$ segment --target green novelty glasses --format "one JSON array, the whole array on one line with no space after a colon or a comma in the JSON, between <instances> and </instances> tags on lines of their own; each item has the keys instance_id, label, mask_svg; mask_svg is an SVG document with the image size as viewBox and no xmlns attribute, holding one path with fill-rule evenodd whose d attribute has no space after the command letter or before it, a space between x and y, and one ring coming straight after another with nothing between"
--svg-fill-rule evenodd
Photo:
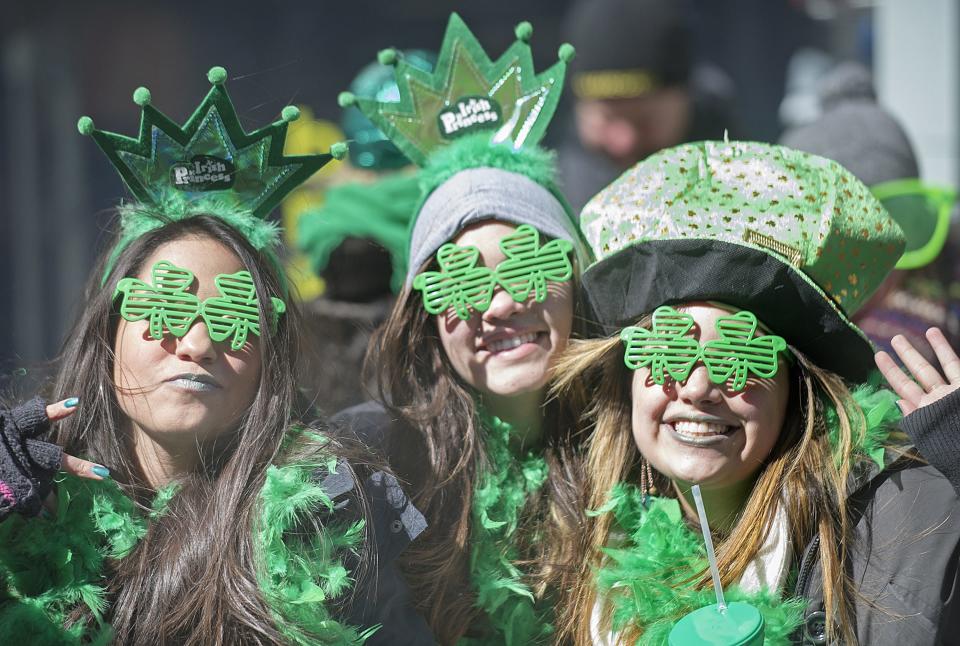
<instances>
[{"instance_id":1,"label":"green novelty glasses","mask_svg":"<svg viewBox=\"0 0 960 646\"><path fill-rule=\"evenodd\" d=\"M706 366L710 380L718 384L728 383L732 391L742 391L750 374L762 378L772 378L779 368L778 354L786 350L786 343L782 337L774 335L755 336L758 325L757 317L747 310L716 319L716 328L719 338L702 344L687 334L695 323L692 316L668 306L661 306L653 312L652 329L632 326L623 329L620 336L625 346L624 364L631 369L649 368L653 382L662 385L668 376L678 382L686 382L698 360Z\"/></svg>"}]
</instances>

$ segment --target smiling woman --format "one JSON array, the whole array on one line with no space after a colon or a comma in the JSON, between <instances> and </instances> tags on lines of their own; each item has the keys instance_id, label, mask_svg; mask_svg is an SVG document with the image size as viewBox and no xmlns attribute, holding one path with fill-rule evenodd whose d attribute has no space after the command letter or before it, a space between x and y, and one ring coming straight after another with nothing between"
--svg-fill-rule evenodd
<instances>
[{"instance_id":1,"label":"smiling woman","mask_svg":"<svg viewBox=\"0 0 960 646\"><path fill-rule=\"evenodd\" d=\"M383 452L429 520L429 530L400 560L419 606L441 644L539 644L552 642L552 601L561 573L571 570L568 555L547 546L546 537L573 530L582 514L577 485L577 423L562 402L546 402L551 365L583 322L575 295L580 270L590 258L571 211L555 185L553 155L537 146L556 105L571 47L561 46L557 65L535 74L528 42L533 29L525 22L516 27L517 40L501 58L492 62L458 16L452 15L434 73L424 73L388 49L381 58L395 65L402 103L384 103L347 96L421 168L422 199L411 227L407 278L390 317L372 339L367 365L378 385L378 400L343 412L337 420ZM443 118L448 105L459 106L459 118ZM481 120L466 112L483 108Z\"/></svg>"},{"instance_id":2,"label":"smiling woman","mask_svg":"<svg viewBox=\"0 0 960 646\"><path fill-rule=\"evenodd\" d=\"M583 274L586 293L611 337L575 342L557 364L556 392L579 402L594 427L585 462L589 514L579 550L580 578L559 603L559 635L580 644L731 644L762 643L940 644L958 629L956 588L960 501L947 480L919 458L896 428L899 416L894 397L868 377L873 361L871 345L850 318L893 267L903 246L901 231L868 190L836 162L780 147L753 143L707 141L662 151L637 165L589 202L580 223L600 259ZM716 566L726 600L752 605L759 622L747 630L716 603L702 537L696 534L693 485L698 485L716 544ZM699 642L682 628L706 617L711 642Z\"/></svg>"}]
</instances>

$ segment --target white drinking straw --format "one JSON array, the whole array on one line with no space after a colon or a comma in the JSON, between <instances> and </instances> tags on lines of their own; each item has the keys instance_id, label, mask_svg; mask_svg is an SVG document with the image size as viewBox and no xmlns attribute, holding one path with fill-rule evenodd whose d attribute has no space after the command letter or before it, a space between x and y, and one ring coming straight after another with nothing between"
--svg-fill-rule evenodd
<instances>
[{"instance_id":1,"label":"white drinking straw","mask_svg":"<svg viewBox=\"0 0 960 646\"><path fill-rule=\"evenodd\" d=\"M704 539L719 611L720 613L724 613L727 608L721 583L710 529L706 515L699 485L693 485L692 491L699 518Z\"/></svg>"}]
</instances>

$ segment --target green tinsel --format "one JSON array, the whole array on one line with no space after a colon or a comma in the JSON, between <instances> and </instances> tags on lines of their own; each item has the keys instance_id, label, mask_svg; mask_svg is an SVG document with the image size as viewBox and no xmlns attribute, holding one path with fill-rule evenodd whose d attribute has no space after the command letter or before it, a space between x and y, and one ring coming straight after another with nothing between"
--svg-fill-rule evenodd
<instances>
[{"instance_id":1,"label":"green tinsel","mask_svg":"<svg viewBox=\"0 0 960 646\"><path fill-rule=\"evenodd\" d=\"M483 415L484 445L490 467L480 474L472 505L472 545L470 569L472 583L477 593L477 605L485 611L489 619L489 633L481 638L463 638L459 644L497 644L516 645L542 643L552 634L553 629L545 609L537 605L533 593L523 579L523 574L514 563L519 557L515 536L519 523L520 515L528 500L541 489L548 476L548 467L541 452L529 451L519 457L510 449L511 426L493 415Z\"/></svg>"},{"instance_id":2,"label":"green tinsel","mask_svg":"<svg viewBox=\"0 0 960 646\"><path fill-rule=\"evenodd\" d=\"M702 536L688 528L683 520L679 502L671 498L648 497L644 507L642 493L633 485L620 483L612 489L608 503L592 514L613 513L617 526L625 535L625 541L617 547L603 549L608 558L596 575L597 586L605 602L612 605L612 630L618 634L633 625L644 627L637 644L664 646L675 623L686 614L717 601L712 588L696 589L689 579L708 567ZM864 412L868 425L857 434L853 451L856 457L877 460L883 466L883 446L900 417L893 394L870 383L854 389L852 397ZM781 598L780 591L768 590L749 594L734 585L724 591L727 601L745 601L759 610L765 621L765 646L790 645L790 636L802 621L806 600L796 598ZM828 407L826 417L831 440L836 437L837 413Z\"/></svg>"},{"instance_id":3,"label":"green tinsel","mask_svg":"<svg viewBox=\"0 0 960 646\"><path fill-rule=\"evenodd\" d=\"M108 644L112 637L111 628L103 619L108 606L104 594L104 560L124 558L146 533L149 517L160 516L176 489L168 486L157 493L151 513L146 517L112 480L97 481L64 475L57 487L57 514L51 519L12 516L0 525L0 644ZM352 583L337 554L355 548L363 539L362 521L345 527L328 526L319 534L296 540L285 540L286 531L296 529L304 517L334 508L332 502L315 478L316 464L299 464L269 468L260 496L260 515L255 537L262 568L258 580L277 620L277 625L291 643L300 645L321 643L360 644L372 631L363 634L332 619L324 602L343 593ZM94 617L93 625L64 627L65 617L79 604L88 608ZM335 469L335 459L326 466Z\"/></svg>"}]
</instances>

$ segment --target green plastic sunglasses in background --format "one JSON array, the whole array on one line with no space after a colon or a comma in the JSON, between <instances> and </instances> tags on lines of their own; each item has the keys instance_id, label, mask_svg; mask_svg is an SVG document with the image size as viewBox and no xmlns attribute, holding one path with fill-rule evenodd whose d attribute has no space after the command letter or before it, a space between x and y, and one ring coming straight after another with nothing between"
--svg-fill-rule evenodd
<instances>
[{"instance_id":1,"label":"green plastic sunglasses in background","mask_svg":"<svg viewBox=\"0 0 960 646\"><path fill-rule=\"evenodd\" d=\"M221 295L208 298L201 302L197 296L189 292L195 278L193 273L164 260L156 263L151 270L152 285L131 276L118 281L114 296L124 294L119 310L123 319L132 322L148 319L150 337L161 340L166 332L176 337L184 337L198 316L202 317L212 340L218 343L230 339L232 350L240 350L246 342L249 334L260 336L260 319L255 287L249 272L245 271L215 276L214 283ZM270 319L274 327L286 308L284 301L271 297Z\"/></svg>"},{"instance_id":2,"label":"green plastic sunglasses in background","mask_svg":"<svg viewBox=\"0 0 960 646\"><path fill-rule=\"evenodd\" d=\"M902 229L906 239L906 248L895 268L904 270L920 268L930 263L938 257L946 241L949 230L951 213L957 198L956 191L947 188L928 185L917 179L902 179L875 185L870 189Z\"/></svg>"},{"instance_id":3,"label":"green plastic sunglasses in background","mask_svg":"<svg viewBox=\"0 0 960 646\"><path fill-rule=\"evenodd\" d=\"M715 325L719 338L702 344L688 334L695 322L691 315L668 306L661 306L653 312L652 329L632 326L623 329L620 336L625 345L624 364L632 370L649 367L652 380L659 385L665 384L667 376L678 382L686 382L698 361L706 365L710 381L719 384L730 382L730 389L736 392L743 389L750 374L762 378L771 378L776 375L779 365L778 354L787 348L785 340L777 335L755 336L758 325L757 317L749 311L740 311L735 314L718 318Z\"/></svg>"}]
</instances>

